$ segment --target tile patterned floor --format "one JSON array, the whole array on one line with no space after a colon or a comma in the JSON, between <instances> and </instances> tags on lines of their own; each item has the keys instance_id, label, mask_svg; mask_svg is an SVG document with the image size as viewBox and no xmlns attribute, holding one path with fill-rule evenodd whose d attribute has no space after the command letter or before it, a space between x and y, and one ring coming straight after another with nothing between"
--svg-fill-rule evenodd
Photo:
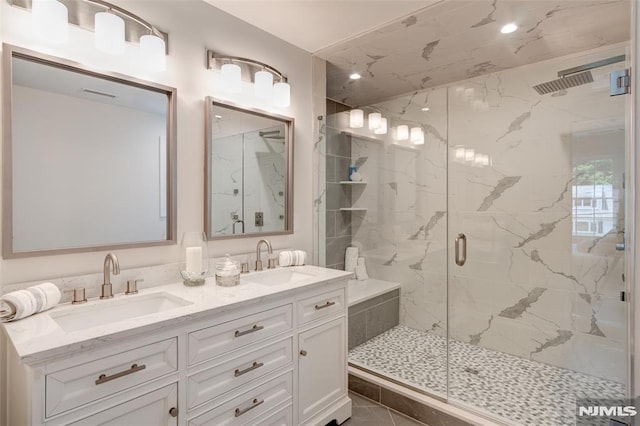
<instances>
[{"instance_id":1,"label":"tile patterned floor","mask_svg":"<svg viewBox=\"0 0 640 426\"><path fill-rule=\"evenodd\" d=\"M340 426L426 426L426 425L380 405L357 394L350 392L349 395L352 401L352 417Z\"/></svg>"},{"instance_id":2,"label":"tile patterned floor","mask_svg":"<svg viewBox=\"0 0 640 426\"><path fill-rule=\"evenodd\" d=\"M545 426L575 425L576 398L605 398L618 399L624 396L625 388L623 384L548 365L457 341L450 341L450 374L449 399L464 402L501 418L509 424ZM444 396L447 390L446 339L436 335L402 326L397 326L349 351L349 362Z\"/></svg>"}]
</instances>

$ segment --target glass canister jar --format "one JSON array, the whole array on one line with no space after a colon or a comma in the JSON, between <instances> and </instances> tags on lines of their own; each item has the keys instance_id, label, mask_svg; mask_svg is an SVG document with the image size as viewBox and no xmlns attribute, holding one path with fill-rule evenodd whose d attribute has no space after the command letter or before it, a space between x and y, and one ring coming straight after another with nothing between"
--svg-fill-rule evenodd
<instances>
[{"instance_id":1,"label":"glass canister jar","mask_svg":"<svg viewBox=\"0 0 640 426\"><path fill-rule=\"evenodd\" d=\"M223 286L234 286L239 284L240 280L240 269L239 262L232 260L228 253L225 258L216 262L215 270L216 284Z\"/></svg>"}]
</instances>

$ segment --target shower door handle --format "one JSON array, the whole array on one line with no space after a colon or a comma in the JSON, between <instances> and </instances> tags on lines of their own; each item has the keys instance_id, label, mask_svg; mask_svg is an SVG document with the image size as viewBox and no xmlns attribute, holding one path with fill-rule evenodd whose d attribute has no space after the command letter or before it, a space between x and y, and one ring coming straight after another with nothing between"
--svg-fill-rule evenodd
<instances>
[{"instance_id":1,"label":"shower door handle","mask_svg":"<svg viewBox=\"0 0 640 426\"><path fill-rule=\"evenodd\" d=\"M465 234L460 233L455 239L455 261L458 266L462 266L466 263L467 253L467 240ZM462 250L459 249L462 244Z\"/></svg>"}]
</instances>

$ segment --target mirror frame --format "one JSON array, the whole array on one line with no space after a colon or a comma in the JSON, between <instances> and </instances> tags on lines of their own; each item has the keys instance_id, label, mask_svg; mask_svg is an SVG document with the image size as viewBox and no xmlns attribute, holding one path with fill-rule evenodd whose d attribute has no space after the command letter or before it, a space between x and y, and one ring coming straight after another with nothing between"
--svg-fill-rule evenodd
<instances>
[{"instance_id":1,"label":"mirror frame","mask_svg":"<svg viewBox=\"0 0 640 426\"><path fill-rule=\"evenodd\" d=\"M204 223L207 239L211 241L216 240L234 239L293 234L293 203L294 187L293 183L294 127L294 118L277 114L259 109L240 106L231 102L209 96L205 97L205 150L204 183ZM286 155L285 164L286 175L285 192L285 225L284 230L280 231L256 233L237 234L214 236L212 234L211 214L210 207L211 202L209 194L210 190L210 144L213 133L211 117L215 106L225 108L282 122L286 127L287 137L285 151Z\"/></svg>"},{"instance_id":2,"label":"mirror frame","mask_svg":"<svg viewBox=\"0 0 640 426\"><path fill-rule=\"evenodd\" d=\"M176 161L177 111L177 89L114 72L104 71L95 71L82 64L9 44L3 42L3 94L2 105L3 109L2 158L2 258L7 259L89 252L170 245L175 245L177 241L177 184ZM167 238L163 240L140 242L120 243L91 246L84 246L15 252L13 248L13 202L12 137L12 58L18 58L127 85L161 93L167 96L167 186Z\"/></svg>"}]
</instances>

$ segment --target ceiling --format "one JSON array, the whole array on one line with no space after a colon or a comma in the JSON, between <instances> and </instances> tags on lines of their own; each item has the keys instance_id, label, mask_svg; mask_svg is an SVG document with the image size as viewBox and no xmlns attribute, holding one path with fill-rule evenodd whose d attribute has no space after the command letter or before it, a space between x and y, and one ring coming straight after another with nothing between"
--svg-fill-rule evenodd
<instances>
[{"instance_id":1,"label":"ceiling","mask_svg":"<svg viewBox=\"0 0 640 426\"><path fill-rule=\"evenodd\" d=\"M442 0L270 0L203 0L228 13L311 53L357 36L399 18Z\"/></svg>"},{"instance_id":2,"label":"ceiling","mask_svg":"<svg viewBox=\"0 0 640 426\"><path fill-rule=\"evenodd\" d=\"M204 0L215 6L285 40L327 60L327 97L352 106L363 106L401 95L502 70L630 40L631 0L432 0L428 1L324 0ZM513 21L520 27L516 32L505 35L500 33L500 27ZM347 77L355 70L364 76L359 80L351 80Z\"/></svg>"}]
</instances>

